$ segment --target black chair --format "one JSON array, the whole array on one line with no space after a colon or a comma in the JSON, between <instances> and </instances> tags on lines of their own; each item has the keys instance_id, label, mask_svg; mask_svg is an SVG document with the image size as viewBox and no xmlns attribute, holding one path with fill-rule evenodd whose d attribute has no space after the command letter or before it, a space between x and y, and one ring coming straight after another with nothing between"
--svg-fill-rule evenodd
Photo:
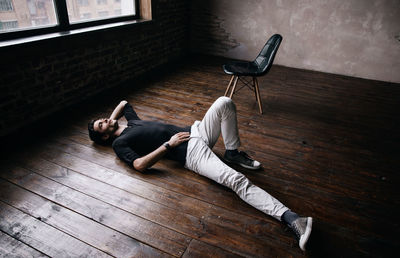
<instances>
[{"instance_id":1,"label":"black chair","mask_svg":"<svg viewBox=\"0 0 400 258\"><path fill-rule=\"evenodd\" d=\"M223 69L226 74L232 75L231 79L229 83L225 92L225 96L228 96L228 93L232 85L232 89L229 97L232 98L233 94L237 92L245 86L249 87L250 89L254 91L256 99L259 105L259 110L262 115L262 105L260 95L258 82L257 77L267 74L271 67L275 56L282 40L282 35L276 34L269 39L255 60L250 62L238 61L223 65ZM235 91L237 83L239 79L244 85L240 88ZM252 76L252 81L245 80L246 76Z\"/></svg>"}]
</instances>

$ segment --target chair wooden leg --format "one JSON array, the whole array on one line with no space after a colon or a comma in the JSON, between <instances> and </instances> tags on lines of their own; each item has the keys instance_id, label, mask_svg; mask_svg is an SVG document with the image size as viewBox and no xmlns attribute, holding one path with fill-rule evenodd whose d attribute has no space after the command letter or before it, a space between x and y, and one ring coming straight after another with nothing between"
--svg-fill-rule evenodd
<instances>
[{"instance_id":1,"label":"chair wooden leg","mask_svg":"<svg viewBox=\"0 0 400 258\"><path fill-rule=\"evenodd\" d=\"M252 85L254 92L256 100L256 102L258 102L258 98L256 88L256 77L253 77L253 84Z\"/></svg>"},{"instance_id":2,"label":"chair wooden leg","mask_svg":"<svg viewBox=\"0 0 400 258\"><path fill-rule=\"evenodd\" d=\"M260 98L259 86L258 81L256 77L254 77L255 84L255 88L257 99L258 101L260 114L264 113L263 112L262 109L261 96Z\"/></svg>"},{"instance_id":3,"label":"chair wooden leg","mask_svg":"<svg viewBox=\"0 0 400 258\"><path fill-rule=\"evenodd\" d=\"M233 80L235 76L233 74L231 78L231 79L226 89L224 96L227 96L230 88Z\"/></svg>"},{"instance_id":4,"label":"chair wooden leg","mask_svg":"<svg viewBox=\"0 0 400 258\"><path fill-rule=\"evenodd\" d=\"M232 98L233 94L234 94L235 88L236 87L239 76L235 76L237 77L235 78L231 93L230 94L229 98Z\"/></svg>"}]
</instances>

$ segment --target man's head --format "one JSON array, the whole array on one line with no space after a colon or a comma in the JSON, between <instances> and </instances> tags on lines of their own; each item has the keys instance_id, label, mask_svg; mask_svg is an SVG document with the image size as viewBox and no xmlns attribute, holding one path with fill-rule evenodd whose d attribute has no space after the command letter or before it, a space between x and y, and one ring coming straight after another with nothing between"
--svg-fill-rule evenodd
<instances>
[{"instance_id":1,"label":"man's head","mask_svg":"<svg viewBox=\"0 0 400 258\"><path fill-rule=\"evenodd\" d=\"M90 139L99 144L106 145L111 144L114 139L114 135L117 130L119 126L117 120L114 120L106 118L99 118L101 119L92 120L92 121L88 123L88 127L89 135Z\"/></svg>"}]
</instances>

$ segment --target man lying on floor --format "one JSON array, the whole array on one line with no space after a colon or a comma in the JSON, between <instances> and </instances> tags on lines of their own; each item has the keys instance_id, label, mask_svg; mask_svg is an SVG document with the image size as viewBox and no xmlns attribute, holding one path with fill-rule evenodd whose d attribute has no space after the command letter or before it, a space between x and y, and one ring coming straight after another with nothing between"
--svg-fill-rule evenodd
<instances>
[{"instance_id":1,"label":"man lying on floor","mask_svg":"<svg viewBox=\"0 0 400 258\"><path fill-rule=\"evenodd\" d=\"M286 223L295 233L299 241L300 248L304 251L312 229L312 217L300 217L264 190L253 184L243 175L222 162L212 150L221 133L223 138L226 151L223 158L228 162L238 164L249 169L259 169L262 165L257 161L253 160L244 151L237 151L240 144L237 125L236 108L232 100L226 97L220 97L214 102L205 115L202 121L195 121L192 126L182 128L172 125L154 121L142 121L127 101L121 101L109 118L104 118L91 121L88 125L90 139L100 144L111 144L118 157L135 169L142 172L153 165L163 157L180 162L186 168L211 179L235 191L240 198L252 206L278 220ZM128 120L127 125L119 125L117 120L123 116Z\"/></svg>"}]
</instances>

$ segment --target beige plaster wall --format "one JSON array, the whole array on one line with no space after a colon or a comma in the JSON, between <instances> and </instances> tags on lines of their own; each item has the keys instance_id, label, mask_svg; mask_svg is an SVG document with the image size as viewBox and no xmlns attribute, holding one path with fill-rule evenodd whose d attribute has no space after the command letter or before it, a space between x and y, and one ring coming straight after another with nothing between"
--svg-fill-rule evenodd
<instances>
[{"instance_id":1,"label":"beige plaster wall","mask_svg":"<svg viewBox=\"0 0 400 258\"><path fill-rule=\"evenodd\" d=\"M226 0L193 0L192 5L191 46L192 51L238 59L250 60L254 59L268 38L275 33L281 34L284 39L274 63L286 66L385 81L400 83L400 0Z\"/></svg>"}]
</instances>

